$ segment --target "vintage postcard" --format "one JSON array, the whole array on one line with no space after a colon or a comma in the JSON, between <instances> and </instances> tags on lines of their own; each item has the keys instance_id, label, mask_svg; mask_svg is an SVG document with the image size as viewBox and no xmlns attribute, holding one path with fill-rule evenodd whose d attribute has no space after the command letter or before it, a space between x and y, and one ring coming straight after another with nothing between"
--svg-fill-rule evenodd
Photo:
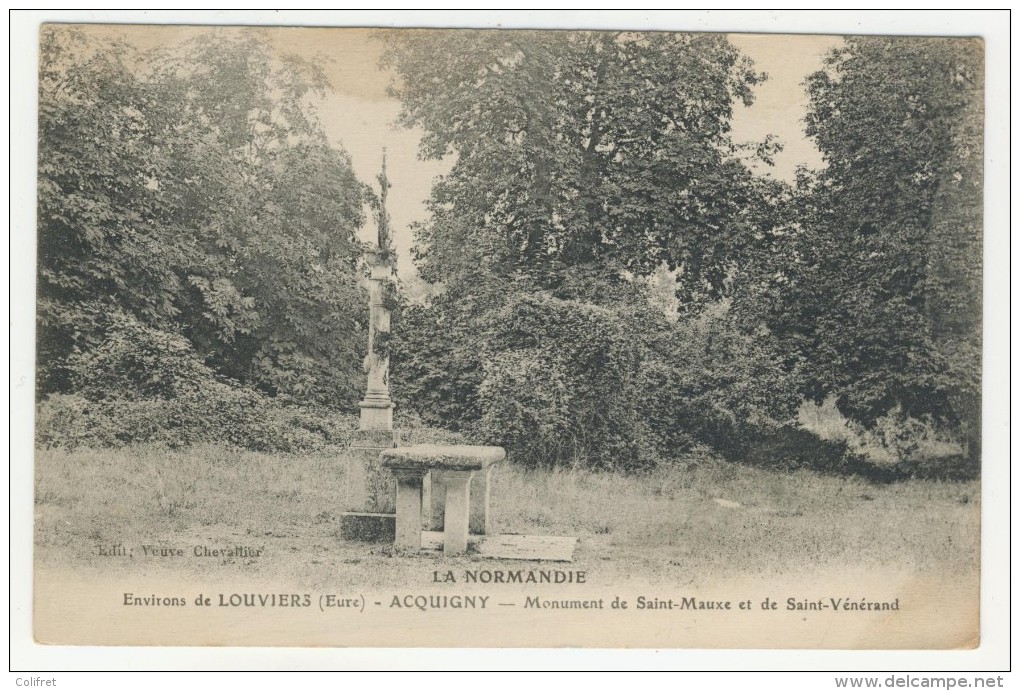
<instances>
[{"instance_id":1,"label":"vintage postcard","mask_svg":"<svg viewBox=\"0 0 1020 691\"><path fill-rule=\"evenodd\" d=\"M985 44L976 37L809 35L635 30L381 29L45 23L39 32L33 630L38 644L104 646L504 647L962 650L980 646L985 72Z\"/></svg>"}]
</instances>

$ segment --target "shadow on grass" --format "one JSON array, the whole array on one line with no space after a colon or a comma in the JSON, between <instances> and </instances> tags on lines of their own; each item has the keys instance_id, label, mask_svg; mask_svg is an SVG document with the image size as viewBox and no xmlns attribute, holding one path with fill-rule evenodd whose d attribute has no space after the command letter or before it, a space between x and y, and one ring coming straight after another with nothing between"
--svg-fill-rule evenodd
<instances>
[{"instance_id":1,"label":"shadow on grass","mask_svg":"<svg viewBox=\"0 0 1020 691\"><path fill-rule=\"evenodd\" d=\"M879 464L851 450L846 442L841 440L825 440L806 430L793 428L761 436L752 441L725 445L723 455L727 460L756 467L784 471L808 469L828 475L858 477L877 484L884 484L917 479L955 481L975 480L981 472L979 463L960 454L937 458L906 459L895 463Z\"/></svg>"}]
</instances>

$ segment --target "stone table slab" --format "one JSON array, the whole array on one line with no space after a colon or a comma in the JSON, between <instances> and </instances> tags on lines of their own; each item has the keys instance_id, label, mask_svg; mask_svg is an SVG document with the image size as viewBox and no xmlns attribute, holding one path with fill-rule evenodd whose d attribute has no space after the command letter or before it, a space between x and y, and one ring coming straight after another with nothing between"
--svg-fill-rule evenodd
<instances>
[{"instance_id":1,"label":"stone table slab","mask_svg":"<svg viewBox=\"0 0 1020 691\"><path fill-rule=\"evenodd\" d=\"M481 470L505 459L505 451L500 447L464 445L415 445L384 450L381 455L383 465L392 468L419 468L423 470Z\"/></svg>"},{"instance_id":2,"label":"stone table slab","mask_svg":"<svg viewBox=\"0 0 1020 691\"><path fill-rule=\"evenodd\" d=\"M382 466L391 470L397 478L397 510L396 543L400 548L415 549L420 547L418 536L421 526L421 506L424 491L427 486L430 502L442 502L446 552L450 554L464 553L468 546L467 537L470 532L481 534L489 532L490 473L492 466L504 460L507 455L501 447L464 445L430 445L426 444L382 450L380 457ZM426 475L432 476L427 484L423 482Z\"/></svg>"}]
</instances>

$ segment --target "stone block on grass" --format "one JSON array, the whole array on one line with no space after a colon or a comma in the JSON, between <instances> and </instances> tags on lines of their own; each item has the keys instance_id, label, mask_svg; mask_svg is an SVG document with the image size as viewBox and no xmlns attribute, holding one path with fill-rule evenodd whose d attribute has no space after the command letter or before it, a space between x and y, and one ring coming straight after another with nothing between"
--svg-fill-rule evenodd
<instances>
[{"instance_id":1,"label":"stone block on grass","mask_svg":"<svg viewBox=\"0 0 1020 691\"><path fill-rule=\"evenodd\" d=\"M340 535L345 541L366 542L393 542L396 534L396 515L388 513L369 513L347 512L340 515Z\"/></svg>"}]
</instances>

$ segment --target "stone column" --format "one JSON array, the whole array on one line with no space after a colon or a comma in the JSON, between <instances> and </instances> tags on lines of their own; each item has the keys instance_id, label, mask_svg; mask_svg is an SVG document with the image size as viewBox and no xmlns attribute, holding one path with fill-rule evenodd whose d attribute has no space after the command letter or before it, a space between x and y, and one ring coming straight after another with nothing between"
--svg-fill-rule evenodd
<instances>
[{"instance_id":1,"label":"stone column","mask_svg":"<svg viewBox=\"0 0 1020 691\"><path fill-rule=\"evenodd\" d=\"M466 552L467 548L469 525L469 497L470 485L473 471L445 470L439 475L439 480L445 487L444 538L444 554L458 554Z\"/></svg>"},{"instance_id":2,"label":"stone column","mask_svg":"<svg viewBox=\"0 0 1020 691\"><path fill-rule=\"evenodd\" d=\"M368 352L363 363L367 378L366 393L360 405L360 424L346 456L346 510L341 519L341 534L347 539L385 539L385 534L376 527L388 525L393 527L394 499L394 479L392 473L381 465L381 451L399 446L399 435L393 429L393 404L389 396L388 381L389 356L386 344L390 330L390 312L387 306L387 290L394 275L386 200L389 185L386 173L384 153L382 173L379 177L381 196L376 216L378 225L378 245L369 258L369 305Z\"/></svg>"},{"instance_id":3,"label":"stone column","mask_svg":"<svg viewBox=\"0 0 1020 691\"><path fill-rule=\"evenodd\" d=\"M359 404L361 409L360 430L393 430L393 404L389 396L388 379L389 353L379 353L379 344L389 337L390 329L390 311L384 302L386 285L392 278L392 268L378 253L374 258L369 279L370 307L368 354L365 359L364 366L367 373L367 385L365 397Z\"/></svg>"},{"instance_id":4,"label":"stone column","mask_svg":"<svg viewBox=\"0 0 1020 691\"><path fill-rule=\"evenodd\" d=\"M364 361L364 367L367 374L367 385L365 397L359 404L361 410L359 430L354 433L348 457L346 486L347 492L346 510L350 512L375 513L393 513L393 475L380 465L379 455L381 450L399 446L399 435L393 429L393 404L389 396L388 383L388 354L378 352L377 344L390 333L390 313L384 302L384 285L392 276L392 267L378 252L373 258L369 282L370 308L368 353Z\"/></svg>"},{"instance_id":5,"label":"stone column","mask_svg":"<svg viewBox=\"0 0 1020 691\"><path fill-rule=\"evenodd\" d=\"M382 155L382 171L378 178L380 188L379 203L375 210L378 238L375 249L368 258L368 351L363 364L368 380L364 397L358 404L361 408L361 423L354 435L347 456L346 511L341 518L341 534L345 539L378 541L392 538L394 529L395 491L393 474L380 463L379 452L399 446L400 438L393 428L393 403L390 399L390 357L387 345L390 334L390 311L387 305L387 292L394 277L393 248L390 235L390 217L385 208L390 184L386 174L386 149ZM421 482L418 478L418 501L420 505Z\"/></svg>"}]
</instances>

